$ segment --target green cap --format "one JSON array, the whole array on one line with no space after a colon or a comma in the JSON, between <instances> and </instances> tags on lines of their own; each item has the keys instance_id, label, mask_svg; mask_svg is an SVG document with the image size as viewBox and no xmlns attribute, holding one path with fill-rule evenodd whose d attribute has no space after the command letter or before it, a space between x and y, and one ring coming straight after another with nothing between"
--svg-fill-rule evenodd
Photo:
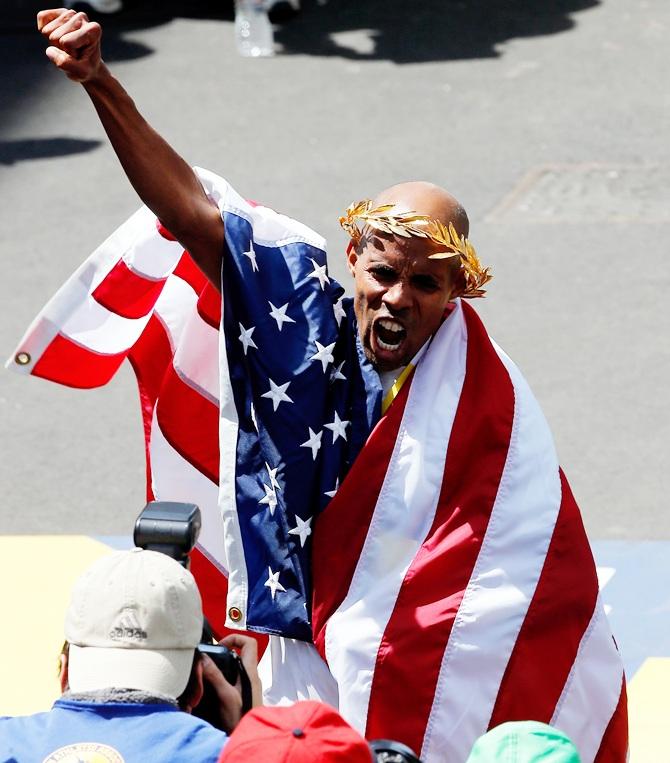
<instances>
[{"instance_id":1,"label":"green cap","mask_svg":"<svg viewBox=\"0 0 670 763\"><path fill-rule=\"evenodd\" d=\"M525 721L521 722L508 722L495 727L477 740L466 763L580 763L579 754L569 737L559 730L548 725L534 721Z\"/></svg>"}]
</instances>

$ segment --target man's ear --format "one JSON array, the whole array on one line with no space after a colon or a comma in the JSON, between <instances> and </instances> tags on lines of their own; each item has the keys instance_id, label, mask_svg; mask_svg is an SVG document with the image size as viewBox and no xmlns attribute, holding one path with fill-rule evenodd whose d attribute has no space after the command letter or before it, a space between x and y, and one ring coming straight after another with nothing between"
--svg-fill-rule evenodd
<instances>
[{"instance_id":1,"label":"man's ear","mask_svg":"<svg viewBox=\"0 0 670 763\"><path fill-rule=\"evenodd\" d=\"M204 693L203 672L203 663L196 651L192 668L187 686L180 699L180 708L189 714L201 701Z\"/></svg>"},{"instance_id":2,"label":"man's ear","mask_svg":"<svg viewBox=\"0 0 670 763\"><path fill-rule=\"evenodd\" d=\"M68 677L68 653L64 650L59 656L59 681L62 694L63 693L68 690L69 686Z\"/></svg>"},{"instance_id":3,"label":"man's ear","mask_svg":"<svg viewBox=\"0 0 670 763\"><path fill-rule=\"evenodd\" d=\"M459 261L451 268L451 283L449 301L452 301L464 293L466 286L466 281L463 269Z\"/></svg>"},{"instance_id":4,"label":"man's ear","mask_svg":"<svg viewBox=\"0 0 670 763\"><path fill-rule=\"evenodd\" d=\"M355 269L356 263L358 259L358 255L353 241L350 241L347 247L346 253L350 274L355 278Z\"/></svg>"}]
</instances>

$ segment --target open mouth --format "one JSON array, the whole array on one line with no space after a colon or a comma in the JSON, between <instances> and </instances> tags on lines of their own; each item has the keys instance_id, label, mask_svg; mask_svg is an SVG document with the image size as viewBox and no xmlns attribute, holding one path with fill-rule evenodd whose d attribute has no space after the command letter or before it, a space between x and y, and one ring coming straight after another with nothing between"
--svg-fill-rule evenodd
<instances>
[{"instance_id":1,"label":"open mouth","mask_svg":"<svg viewBox=\"0 0 670 763\"><path fill-rule=\"evenodd\" d=\"M373 328L376 343L380 349L390 352L398 350L404 341L407 335L405 328L397 321L393 319L382 318L376 321Z\"/></svg>"}]
</instances>

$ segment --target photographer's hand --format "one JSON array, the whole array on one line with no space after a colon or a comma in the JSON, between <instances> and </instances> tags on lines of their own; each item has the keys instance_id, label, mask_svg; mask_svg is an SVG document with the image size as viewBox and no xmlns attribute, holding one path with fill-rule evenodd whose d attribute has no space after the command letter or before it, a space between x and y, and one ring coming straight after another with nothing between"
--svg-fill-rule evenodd
<instances>
[{"instance_id":1,"label":"photographer's hand","mask_svg":"<svg viewBox=\"0 0 670 763\"><path fill-rule=\"evenodd\" d=\"M230 733L240 721L242 714L242 702L241 687L239 682L234 686L227 682L220 670L208 656L203 653L202 657L203 675L203 681L209 684L215 693L219 701L219 727ZM252 637L236 634L232 634L221 640L220 644L238 652L249 677L252 689L252 703L254 707L262 704L262 690L257 668L257 643Z\"/></svg>"},{"instance_id":2,"label":"photographer's hand","mask_svg":"<svg viewBox=\"0 0 670 763\"><path fill-rule=\"evenodd\" d=\"M246 671L250 681L252 689L252 708L263 705L262 694L262 687L258 671L258 645L256 640L251 637L236 633L231 633L219 642L222 645L234 650L238 653Z\"/></svg>"},{"instance_id":3,"label":"photographer's hand","mask_svg":"<svg viewBox=\"0 0 670 763\"><path fill-rule=\"evenodd\" d=\"M219 701L219 715L220 721L219 726L229 734L240 721L242 714L242 698L239 688L228 683L219 669L209 656L203 654L201 657L203 669L203 682L207 683L214 691Z\"/></svg>"}]
</instances>

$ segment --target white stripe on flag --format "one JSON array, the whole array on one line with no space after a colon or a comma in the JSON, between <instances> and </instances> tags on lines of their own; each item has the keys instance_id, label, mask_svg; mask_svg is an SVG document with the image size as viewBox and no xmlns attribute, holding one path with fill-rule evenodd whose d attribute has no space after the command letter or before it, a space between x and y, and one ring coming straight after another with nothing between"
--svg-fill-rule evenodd
<instances>
[{"instance_id":1,"label":"white stripe on flag","mask_svg":"<svg viewBox=\"0 0 670 763\"><path fill-rule=\"evenodd\" d=\"M150 280L161 280L168 277L176 267L184 251L183 247L176 241L170 241L158 233L155 222L155 216L151 212L152 224L146 226L130 247L124 252L123 259L127 266L135 273Z\"/></svg>"},{"instance_id":2,"label":"white stripe on flag","mask_svg":"<svg viewBox=\"0 0 670 763\"><path fill-rule=\"evenodd\" d=\"M315 700L329 704L336 709L338 708L338 689L337 684L330 671L313 644L277 636L270 636L268 647L259 663L259 673L263 688L263 700L266 705L289 705L302 700Z\"/></svg>"},{"instance_id":3,"label":"white stripe on flag","mask_svg":"<svg viewBox=\"0 0 670 763\"><path fill-rule=\"evenodd\" d=\"M210 558L225 572L225 550L223 540L222 524L218 508L218 490L216 485L181 456L167 441L163 435L154 412L151 431L150 452L152 483L152 489L156 500L177 501L193 503L200 507L202 518L202 526L199 538L199 544Z\"/></svg>"},{"instance_id":4,"label":"white stripe on flag","mask_svg":"<svg viewBox=\"0 0 670 763\"><path fill-rule=\"evenodd\" d=\"M420 757L428 763L449 760L465 760L475 740L487 730L502 678L539 578L561 504L561 490L557 457L549 429L536 400L516 367L503 353L499 353L510 375L515 391L514 419L508 454L484 540L455 620L443 658L432 708Z\"/></svg>"},{"instance_id":5,"label":"white stripe on flag","mask_svg":"<svg viewBox=\"0 0 670 763\"><path fill-rule=\"evenodd\" d=\"M184 382L208 399L218 407L218 400L220 383L218 361L219 342L218 331L203 320L195 309L193 310L185 325L182 336L173 359L173 364L176 372Z\"/></svg>"},{"instance_id":6,"label":"white stripe on flag","mask_svg":"<svg viewBox=\"0 0 670 763\"><path fill-rule=\"evenodd\" d=\"M623 675L622 661L614 641L601 601L598 597L592 619L581 641L576 659L556 708L551 724L566 733L576 745L583 763L591 763L597 754L600 744L620 697Z\"/></svg>"},{"instance_id":7,"label":"white stripe on flag","mask_svg":"<svg viewBox=\"0 0 670 763\"><path fill-rule=\"evenodd\" d=\"M155 305L154 312L165 328L173 354L180 345L183 330L190 316L197 311L197 302L198 296L190 285L180 277L173 275L167 280Z\"/></svg>"},{"instance_id":8,"label":"white stripe on flag","mask_svg":"<svg viewBox=\"0 0 670 763\"><path fill-rule=\"evenodd\" d=\"M392 612L407 569L421 546L432 524L441 489L447 448L465 374L467 339L464 319L460 305L438 331L430 348L417 365L396 442L363 547L346 598L328 621L325 641L327 662L340 687L340 712L350 723L363 732L365 728L372 682L380 642ZM440 399L440 406L427 405L426 400Z\"/></svg>"},{"instance_id":9,"label":"white stripe on flag","mask_svg":"<svg viewBox=\"0 0 670 763\"><path fill-rule=\"evenodd\" d=\"M110 311L92 299L88 299L66 319L61 328L61 333L75 343L96 353L109 355L125 352L133 346L142 333L150 317L150 313L141 318L133 319L120 316Z\"/></svg>"}]
</instances>

